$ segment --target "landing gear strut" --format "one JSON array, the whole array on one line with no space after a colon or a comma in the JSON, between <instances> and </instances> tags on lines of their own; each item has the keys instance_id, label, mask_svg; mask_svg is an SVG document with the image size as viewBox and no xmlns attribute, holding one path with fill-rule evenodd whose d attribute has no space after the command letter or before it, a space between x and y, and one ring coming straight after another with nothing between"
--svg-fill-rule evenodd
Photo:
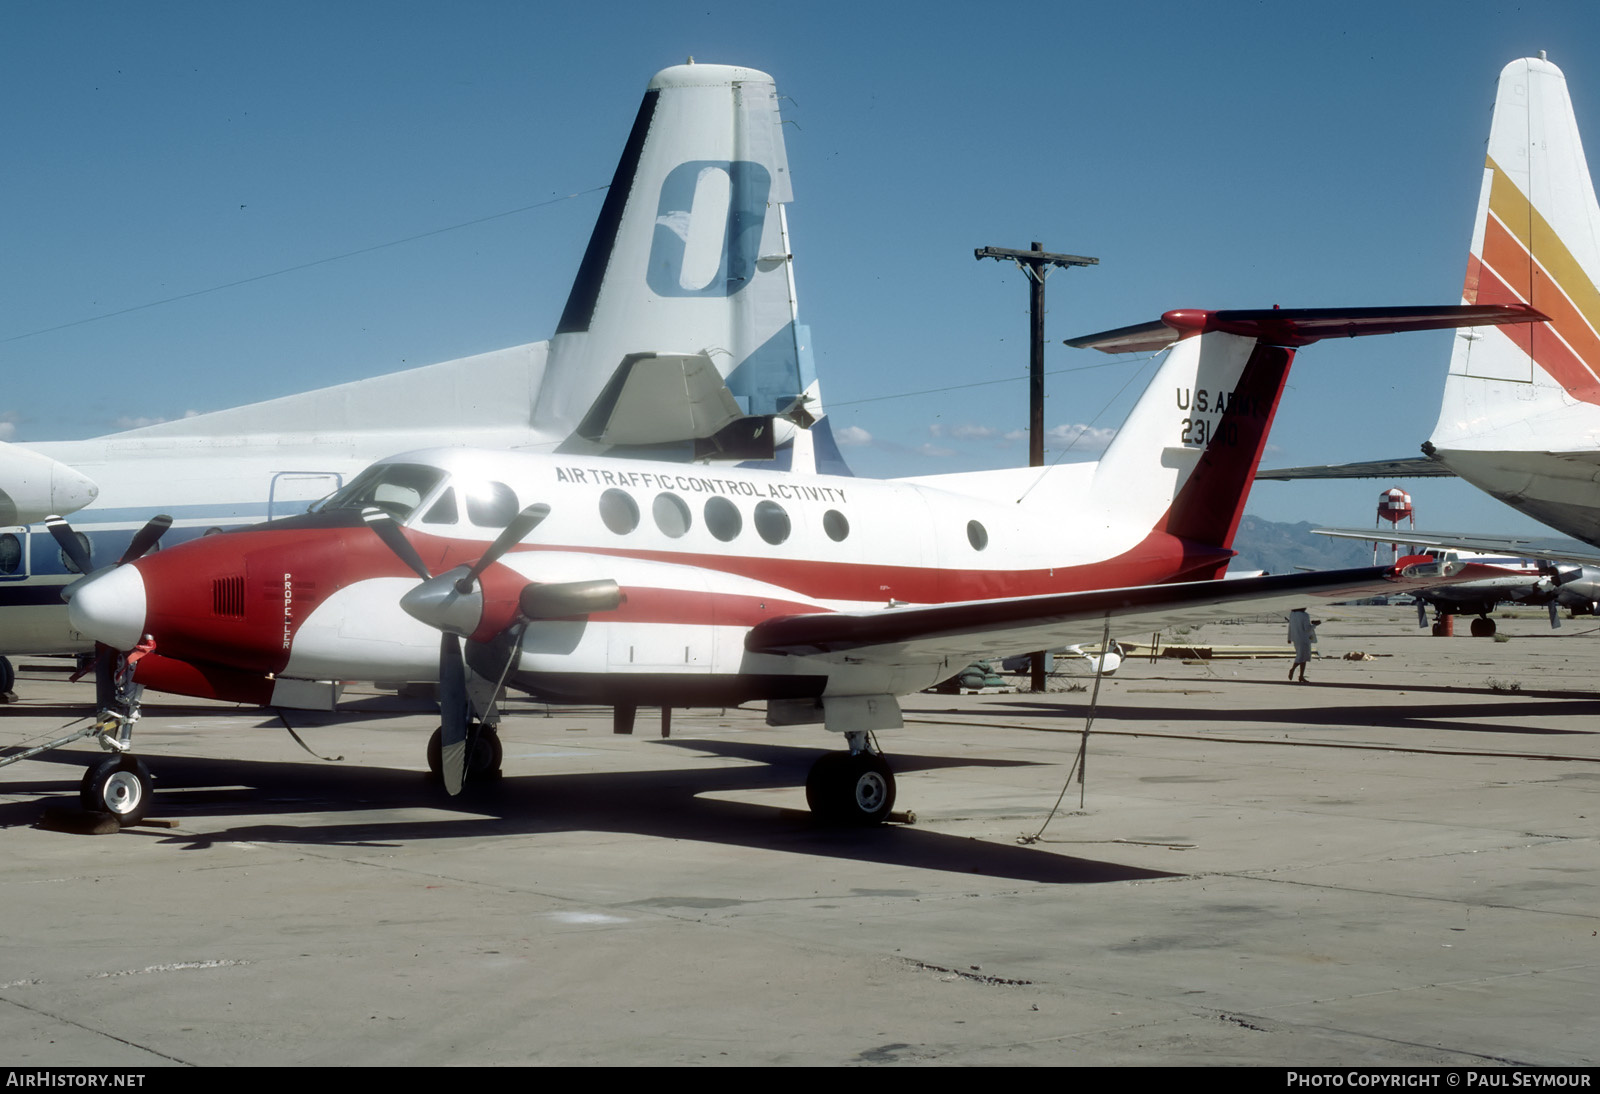
<instances>
[{"instance_id":1,"label":"landing gear strut","mask_svg":"<svg viewBox=\"0 0 1600 1094\"><path fill-rule=\"evenodd\" d=\"M849 733L853 752L832 752L825 754L816 761L807 777L806 790L808 804L817 819L830 823L858 825L875 825L883 822L892 810L896 791L894 775L880 753L866 749L865 733Z\"/></svg>"}]
</instances>

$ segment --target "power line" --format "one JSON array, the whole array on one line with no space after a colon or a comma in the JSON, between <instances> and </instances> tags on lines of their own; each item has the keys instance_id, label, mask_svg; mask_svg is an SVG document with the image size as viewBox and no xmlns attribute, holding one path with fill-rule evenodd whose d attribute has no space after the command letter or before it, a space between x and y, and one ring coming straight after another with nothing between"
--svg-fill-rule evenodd
<instances>
[{"instance_id":1,"label":"power line","mask_svg":"<svg viewBox=\"0 0 1600 1094\"><path fill-rule=\"evenodd\" d=\"M608 184L436 229L221 284L56 325L2 338L0 345L169 304L371 253L496 220L607 190Z\"/></svg>"},{"instance_id":2,"label":"power line","mask_svg":"<svg viewBox=\"0 0 1600 1094\"><path fill-rule=\"evenodd\" d=\"M1020 382L1029 380L1028 376L1022 375L921 390L897 393L844 401L826 400L825 404L830 413L837 408L874 402L891 400L923 395L936 394L998 384ZM1044 375L1061 375L1123 365L1130 363L1125 357L1097 364L1047 371ZM1142 363L1147 357L1138 358L1138 363Z\"/></svg>"}]
</instances>

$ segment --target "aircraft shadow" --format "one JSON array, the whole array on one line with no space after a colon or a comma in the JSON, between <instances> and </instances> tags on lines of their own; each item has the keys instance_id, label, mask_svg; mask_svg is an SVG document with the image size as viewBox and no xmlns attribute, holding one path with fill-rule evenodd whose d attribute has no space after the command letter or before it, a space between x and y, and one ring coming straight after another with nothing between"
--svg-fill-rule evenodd
<instances>
[{"instance_id":1,"label":"aircraft shadow","mask_svg":"<svg viewBox=\"0 0 1600 1094\"><path fill-rule=\"evenodd\" d=\"M1504 698L1509 694L1527 698L1600 701L1600 695L1593 691L1546 689L1518 687L1515 692L1510 692L1504 687L1413 684L1397 685L1390 683L1343 681L1327 681L1315 678L1316 668L1314 662L1311 671L1313 680L1304 687L1325 690L1374 691L1394 695L1404 690L1406 697L1422 693L1467 696L1477 695ZM1274 680L1244 680L1229 678L1229 685L1267 688L1298 687L1281 678ZM1174 677L1158 678L1178 684L1196 683L1192 680Z\"/></svg>"},{"instance_id":2,"label":"aircraft shadow","mask_svg":"<svg viewBox=\"0 0 1600 1094\"><path fill-rule=\"evenodd\" d=\"M1473 733L1543 736L1593 736L1594 730L1489 723L1461 717L1559 717L1592 719L1600 714L1600 699L1540 701L1520 698L1498 702L1349 704L1329 707L1249 708L1205 706L1180 709L1171 704L1150 706L1100 703L1096 711L1096 725L1125 721L1171 721L1176 715L1196 722L1245 724L1249 723L1288 724L1357 730L1375 727ZM988 710L1007 708L1026 710L1029 717L1051 716L1081 723L1087 710L1087 700L1073 699L1072 706L1036 700L996 702ZM937 714L906 709L907 718Z\"/></svg>"},{"instance_id":3,"label":"aircraft shadow","mask_svg":"<svg viewBox=\"0 0 1600 1094\"><path fill-rule=\"evenodd\" d=\"M130 830L191 851L233 841L310 845L383 847L436 839L475 839L576 831L627 833L1045 884L1088 884L1182 876L1110 862L1066 856L1037 848L979 841L897 824L868 829L824 827L800 810L714 799L706 795L799 786L820 750L722 740L640 741L751 762L746 766L639 772L559 774L515 773L450 800L420 772L304 762L243 761L144 754L158 780L153 816L197 823L247 817L441 808L455 815L310 824L241 823L200 834L162 835L150 829ZM69 777L7 782L0 772L0 794L40 794L45 800L0 804L0 825L27 825L38 820L41 806L76 804L81 763L94 754L58 752L39 756L74 765ZM1025 762L894 755L890 759L899 773L965 766L1026 766Z\"/></svg>"}]
</instances>

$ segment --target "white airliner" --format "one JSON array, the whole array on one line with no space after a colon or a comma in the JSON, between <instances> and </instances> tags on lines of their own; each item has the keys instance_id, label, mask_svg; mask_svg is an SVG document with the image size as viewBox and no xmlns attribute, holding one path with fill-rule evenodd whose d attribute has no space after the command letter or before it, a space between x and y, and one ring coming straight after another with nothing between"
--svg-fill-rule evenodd
<instances>
[{"instance_id":1,"label":"white airliner","mask_svg":"<svg viewBox=\"0 0 1600 1094\"><path fill-rule=\"evenodd\" d=\"M434 745L447 788L458 790L468 763L498 770L491 728L501 684L553 701L609 704L626 732L637 708L765 702L770 725L820 724L846 737L850 751L830 753L813 768L806 791L821 815L871 823L890 812L895 783L870 734L901 725L898 696L933 685L979 657L1091 637L1117 615L1164 623L1211 615L1222 602L1283 611L1314 599L1437 584L1442 570L1386 568L1219 581L1296 348L1324 338L1540 318L1529 307L1478 307L1169 312L1159 321L1074 341L1110 352L1171 348L1100 462L883 481L769 468L697 466L586 454L427 449L378 462L311 514L198 540L116 567L78 586L69 605L75 627L125 654L115 675L155 689L263 704L340 679L438 679L444 723ZM88 805L132 816L148 805L148 772L127 754L91 770L83 792ZM119 697L118 743L127 746L133 695Z\"/></svg>"},{"instance_id":2,"label":"white airliner","mask_svg":"<svg viewBox=\"0 0 1600 1094\"><path fill-rule=\"evenodd\" d=\"M73 526L94 567L118 559L140 527L158 511L175 518L164 547L222 528L300 513L379 457L419 445L524 446L587 452L649 452L662 459L771 457L780 465L846 473L825 419L798 433L792 423L822 418L806 329L797 323L793 271L783 211L792 194L775 86L767 74L733 66L690 64L662 70L649 84L553 339L394 374L82 441L0 446L0 653L86 652L91 641L70 627L60 591L78 575L65 552L37 521L43 514L83 508ZM10 686L10 664L0 657L0 691Z\"/></svg>"},{"instance_id":3,"label":"white airliner","mask_svg":"<svg viewBox=\"0 0 1600 1094\"><path fill-rule=\"evenodd\" d=\"M1257 476L1264 479L1390 477L1457 475L1520 511L1590 545L1600 547L1600 249L1600 212L1563 72L1542 55L1511 62L1500 74L1462 297L1465 303L1528 303L1551 318L1544 324L1464 329L1456 335L1438 421L1419 458L1267 471ZM1503 536L1406 533L1405 542L1528 554L1518 543Z\"/></svg>"}]
</instances>

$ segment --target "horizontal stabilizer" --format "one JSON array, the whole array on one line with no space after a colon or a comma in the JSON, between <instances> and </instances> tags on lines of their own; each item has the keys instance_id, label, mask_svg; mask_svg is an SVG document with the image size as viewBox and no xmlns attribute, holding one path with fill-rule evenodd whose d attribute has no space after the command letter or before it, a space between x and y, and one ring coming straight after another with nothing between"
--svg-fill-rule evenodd
<instances>
[{"instance_id":1,"label":"horizontal stabilizer","mask_svg":"<svg viewBox=\"0 0 1600 1094\"><path fill-rule=\"evenodd\" d=\"M1359 308L1218 310L1180 309L1166 312L1158 322L1123 327L1066 341L1070 347L1098 349L1108 353L1147 352L1157 351L1183 338L1216 331L1252 337L1272 345L1299 347L1327 338L1545 321L1547 316L1526 304Z\"/></svg>"},{"instance_id":2,"label":"horizontal stabilizer","mask_svg":"<svg viewBox=\"0 0 1600 1094\"><path fill-rule=\"evenodd\" d=\"M850 658L855 663L903 664L950 656L953 664L966 664L976 657L1048 648L1082 638L1086 625L1113 617L1147 630L1216 620L1219 605L1267 614L1285 612L1308 603L1404 592L1448 583L1452 577L1435 565L1395 566L1123 588L954 604L787 616L758 624L746 637L746 650L757 653Z\"/></svg>"},{"instance_id":3,"label":"horizontal stabilizer","mask_svg":"<svg viewBox=\"0 0 1600 1094\"><path fill-rule=\"evenodd\" d=\"M1426 457L1411 457L1331 465L1315 465L1257 471L1255 480L1285 481L1299 479L1381 479L1427 477L1455 477L1455 472L1433 459Z\"/></svg>"},{"instance_id":4,"label":"horizontal stabilizer","mask_svg":"<svg viewBox=\"0 0 1600 1094\"><path fill-rule=\"evenodd\" d=\"M742 416L742 410L707 354L669 354L637 353L626 356L575 432L586 439L610 446L650 445L711 438Z\"/></svg>"}]
</instances>

